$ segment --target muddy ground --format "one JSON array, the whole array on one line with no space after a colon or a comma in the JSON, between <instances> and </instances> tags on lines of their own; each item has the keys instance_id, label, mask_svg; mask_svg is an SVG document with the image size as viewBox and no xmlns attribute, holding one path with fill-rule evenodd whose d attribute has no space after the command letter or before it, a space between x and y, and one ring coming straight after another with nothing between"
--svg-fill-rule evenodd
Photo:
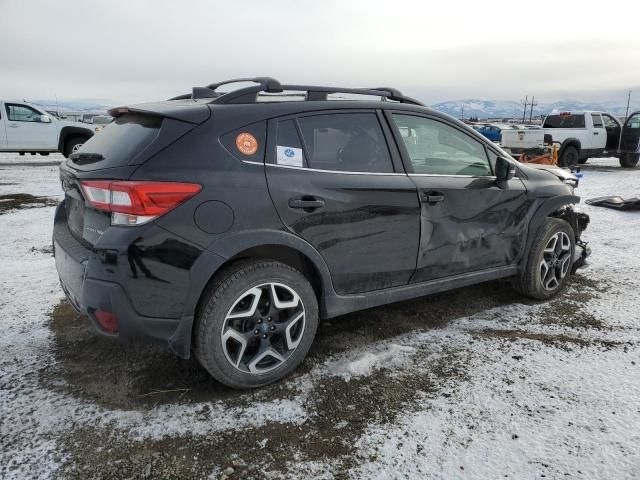
<instances>
[{"instance_id":1,"label":"muddy ground","mask_svg":"<svg viewBox=\"0 0 640 480\"><path fill-rule=\"evenodd\" d=\"M178 475L193 478L207 478L213 465L219 465L227 478L259 478L267 474L275 478L286 473L291 451L297 452L297 460L330 462L341 466L334 478L346 478L346 472L358 460L352 447L370 423L392 423L420 395L439 395L437 378L465 379L465 349L448 349L446 355L429 367L429 375L418 375L411 369L391 375L384 367L372 375L347 381L330 376L320 381L307 408L315 414L301 426L273 422L261 427L205 436L183 436L158 440L135 440L111 430L85 427L76 430L62 442L63 452L73 459L65 469L65 477L79 479L96 474L94 465L101 465L98 478L174 478ZM222 401L230 408L287 398L292 394L289 384L336 354L411 332L445 328L450 321L499 306L524 301L510 287L509 281L498 281L348 315L322 323L310 354L296 373L284 382L249 393L232 390L212 380L195 359L182 360L158 348L139 345L127 345L96 335L85 317L78 315L64 299L51 311L50 324L54 337L55 364L41 372L40 380L45 387L94 402L107 409L130 409L149 410L163 404L182 404ZM578 306L593 295L606 291L607 286L578 275L569 292L548 304L538 319L541 324L556 324L579 330L577 335L531 333L526 331L486 329L472 332L475 338L498 338L508 342L521 339L538 341L548 346L569 350L599 343L606 348L618 347L617 342L595 341L580 337L582 330L606 328L605 324ZM203 406L202 415L207 416L207 408Z\"/></svg>"}]
</instances>

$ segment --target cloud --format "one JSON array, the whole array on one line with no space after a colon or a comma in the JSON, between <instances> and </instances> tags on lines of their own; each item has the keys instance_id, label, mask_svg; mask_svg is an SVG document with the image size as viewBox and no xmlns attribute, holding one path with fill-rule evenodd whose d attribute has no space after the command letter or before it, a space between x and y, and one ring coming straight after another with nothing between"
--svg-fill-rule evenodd
<instances>
[{"instance_id":1,"label":"cloud","mask_svg":"<svg viewBox=\"0 0 640 480\"><path fill-rule=\"evenodd\" d=\"M479 2L361 1L300 1L288 0L256 1L190 1L112 0L105 2L31 0L2 3L3 27L0 31L1 66L0 91L9 98L98 98L115 103L154 100L189 91L190 87L237 76L271 75L292 83L321 83L350 86L392 85L427 102L466 97L515 99L528 94L549 101L568 95L585 99L608 99L640 84L640 41L626 3L610 1L604 11L597 2L581 2L579 9L569 2L540 1L530 5L506 1Z\"/></svg>"}]
</instances>

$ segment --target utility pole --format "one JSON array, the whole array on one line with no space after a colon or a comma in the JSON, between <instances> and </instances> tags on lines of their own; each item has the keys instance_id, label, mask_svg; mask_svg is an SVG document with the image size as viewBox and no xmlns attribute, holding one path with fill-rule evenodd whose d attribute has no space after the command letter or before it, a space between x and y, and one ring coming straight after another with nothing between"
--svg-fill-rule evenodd
<instances>
[{"instance_id":1,"label":"utility pole","mask_svg":"<svg viewBox=\"0 0 640 480\"><path fill-rule=\"evenodd\" d=\"M625 117L625 121L628 117L628 115L630 103L630 99L632 91L630 90L628 93L628 98L627 103Z\"/></svg>"},{"instance_id":2,"label":"utility pole","mask_svg":"<svg viewBox=\"0 0 640 480\"><path fill-rule=\"evenodd\" d=\"M537 104L535 101L535 96L533 96L530 105L531 106L530 110L529 123L532 123L533 109L534 106L537 106Z\"/></svg>"},{"instance_id":3,"label":"utility pole","mask_svg":"<svg viewBox=\"0 0 640 480\"><path fill-rule=\"evenodd\" d=\"M461 112L461 120L464 121L464 111L465 105L463 102Z\"/></svg>"},{"instance_id":4,"label":"utility pole","mask_svg":"<svg viewBox=\"0 0 640 480\"><path fill-rule=\"evenodd\" d=\"M520 101L522 102L520 103L524 105L523 112L522 123L525 123L526 113L528 105L528 96L526 96L524 101Z\"/></svg>"}]
</instances>

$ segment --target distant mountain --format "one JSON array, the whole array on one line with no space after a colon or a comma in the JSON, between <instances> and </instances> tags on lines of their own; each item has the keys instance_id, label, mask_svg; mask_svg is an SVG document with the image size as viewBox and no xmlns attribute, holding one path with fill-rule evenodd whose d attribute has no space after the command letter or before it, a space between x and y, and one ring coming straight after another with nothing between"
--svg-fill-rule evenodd
<instances>
[{"instance_id":1,"label":"distant mountain","mask_svg":"<svg viewBox=\"0 0 640 480\"><path fill-rule=\"evenodd\" d=\"M112 107L103 104L99 101L94 100L62 101L57 102L54 100L34 100L29 102L38 105L48 110L64 112L73 112L96 113L104 113Z\"/></svg>"},{"instance_id":2,"label":"distant mountain","mask_svg":"<svg viewBox=\"0 0 640 480\"><path fill-rule=\"evenodd\" d=\"M474 99L441 102L431 106L435 109L459 118L464 104L464 117L468 118L473 116L482 119L498 117L521 118L523 114L523 106L520 102L512 101L494 101ZM627 104L616 101L588 102L582 102L575 100L567 100L550 103L539 103L533 110L533 116L538 117L556 111L577 111L588 110L608 112L618 116L624 116ZM630 111L640 110L640 103L632 102ZM530 107L528 107L526 116L528 120Z\"/></svg>"}]
</instances>

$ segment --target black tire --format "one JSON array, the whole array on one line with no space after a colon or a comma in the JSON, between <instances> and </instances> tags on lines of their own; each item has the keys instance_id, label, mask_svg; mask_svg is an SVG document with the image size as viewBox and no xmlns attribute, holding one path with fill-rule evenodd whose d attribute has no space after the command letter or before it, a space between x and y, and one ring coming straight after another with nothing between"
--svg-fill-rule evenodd
<instances>
[{"instance_id":1,"label":"black tire","mask_svg":"<svg viewBox=\"0 0 640 480\"><path fill-rule=\"evenodd\" d=\"M578 164L582 165L587 163L588 159L589 158L583 158L578 160Z\"/></svg>"},{"instance_id":2,"label":"black tire","mask_svg":"<svg viewBox=\"0 0 640 480\"><path fill-rule=\"evenodd\" d=\"M532 245L528 256L525 270L514 278L514 288L522 294L535 299L542 300L550 298L554 296L565 287L572 270L575 248L575 234L569 223L564 220L555 218L546 218L544 223L537 233ZM560 240L563 234L567 236L569 248L568 252L562 252L568 254L567 264L563 263L564 255L558 255L558 265L553 267L559 269L552 273L557 277L564 272L560 279L556 279L556 283L549 281L548 288L543 285L545 278L545 269L542 265L543 260L547 265L547 271L550 272L547 259L550 254L545 254L545 250L549 245L553 237L557 235ZM553 258L548 262L552 262Z\"/></svg>"},{"instance_id":3,"label":"black tire","mask_svg":"<svg viewBox=\"0 0 640 480\"><path fill-rule=\"evenodd\" d=\"M621 167L626 168L632 168L636 167L640 159L640 153L623 153L619 159Z\"/></svg>"},{"instance_id":4,"label":"black tire","mask_svg":"<svg viewBox=\"0 0 640 480\"><path fill-rule=\"evenodd\" d=\"M218 275L206 291L197 316L194 331L194 353L205 369L216 379L227 386L238 389L256 388L278 381L290 374L304 359L314 339L318 324L318 307L315 293L309 282L300 272L285 264L271 260L242 261ZM298 330L295 348L289 349L290 329L291 319L299 314L299 309L290 314L288 309L277 310L272 295L280 296L283 292L273 293L281 284L284 292L295 293L300 301L297 308L301 308L303 313L301 328L299 320L294 327ZM255 361L269 347L275 349L282 359L267 354L262 361ZM233 312L248 298L252 298L243 305L249 305L248 310L240 312L240 318L228 318L239 314ZM244 346L233 337L222 340L230 330L244 338ZM231 328L231 322L240 321L244 326ZM230 351L235 344L237 354L232 360ZM262 294L250 296L255 289L262 290ZM265 361L274 364L264 367L258 366ZM256 313L250 317L244 314L252 310ZM286 319L281 323L280 312ZM291 301L295 302L295 296L290 296ZM266 341L263 335L270 335ZM272 327L276 332L268 332ZM272 283L278 286L271 289Z\"/></svg>"},{"instance_id":5,"label":"black tire","mask_svg":"<svg viewBox=\"0 0 640 480\"><path fill-rule=\"evenodd\" d=\"M567 168L573 168L578 164L579 160L579 153L577 148L571 145L565 147L561 156L558 163L560 167Z\"/></svg>"},{"instance_id":6,"label":"black tire","mask_svg":"<svg viewBox=\"0 0 640 480\"><path fill-rule=\"evenodd\" d=\"M72 152L87 141L87 139L83 137L69 137L65 142L64 147L63 154L67 159Z\"/></svg>"}]
</instances>

